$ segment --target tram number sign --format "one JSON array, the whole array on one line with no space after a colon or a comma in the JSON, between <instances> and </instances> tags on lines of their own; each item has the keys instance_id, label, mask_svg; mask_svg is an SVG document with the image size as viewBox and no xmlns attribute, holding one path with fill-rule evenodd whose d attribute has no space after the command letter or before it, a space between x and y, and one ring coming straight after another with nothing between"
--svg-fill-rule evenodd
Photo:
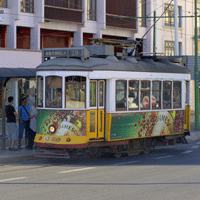
<instances>
[{"instance_id":1,"label":"tram number sign","mask_svg":"<svg viewBox=\"0 0 200 200\"><path fill-rule=\"evenodd\" d=\"M79 50L70 50L69 53L69 57L80 57L81 55L81 51Z\"/></svg>"},{"instance_id":2,"label":"tram number sign","mask_svg":"<svg viewBox=\"0 0 200 200\"><path fill-rule=\"evenodd\" d=\"M81 50L77 50L77 49L75 50L45 50L44 53L44 57L81 57Z\"/></svg>"}]
</instances>

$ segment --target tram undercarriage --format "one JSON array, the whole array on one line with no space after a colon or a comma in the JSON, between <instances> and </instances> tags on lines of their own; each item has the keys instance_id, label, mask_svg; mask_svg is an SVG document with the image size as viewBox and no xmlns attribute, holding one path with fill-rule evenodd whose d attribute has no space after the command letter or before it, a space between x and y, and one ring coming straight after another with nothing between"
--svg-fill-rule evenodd
<instances>
[{"instance_id":1,"label":"tram undercarriage","mask_svg":"<svg viewBox=\"0 0 200 200\"><path fill-rule=\"evenodd\" d=\"M48 144L49 148L43 147L38 147L37 154L36 152L36 157L47 158L55 158L70 159L83 158L97 156L107 155L111 155L112 157L119 158L122 156L130 156L137 155L141 153L147 154L151 151L155 149L156 146L176 145L176 143L187 143L187 141L185 137L185 134L178 134L180 135L170 136L164 136L148 138L136 139L128 140L117 142L110 142L110 146L107 142L96 142L88 143L86 147L84 148L65 149L65 148L60 149L58 148L51 148L51 144Z\"/></svg>"}]
</instances>

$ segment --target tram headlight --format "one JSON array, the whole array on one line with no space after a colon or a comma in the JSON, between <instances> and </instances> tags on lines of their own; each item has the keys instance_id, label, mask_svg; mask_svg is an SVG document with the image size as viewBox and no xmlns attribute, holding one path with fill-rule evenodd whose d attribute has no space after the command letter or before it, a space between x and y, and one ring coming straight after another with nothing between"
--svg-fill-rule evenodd
<instances>
[{"instance_id":1,"label":"tram headlight","mask_svg":"<svg viewBox=\"0 0 200 200\"><path fill-rule=\"evenodd\" d=\"M52 133L55 133L56 129L54 125L50 125L49 127L49 131Z\"/></svg>"}]
</instances>

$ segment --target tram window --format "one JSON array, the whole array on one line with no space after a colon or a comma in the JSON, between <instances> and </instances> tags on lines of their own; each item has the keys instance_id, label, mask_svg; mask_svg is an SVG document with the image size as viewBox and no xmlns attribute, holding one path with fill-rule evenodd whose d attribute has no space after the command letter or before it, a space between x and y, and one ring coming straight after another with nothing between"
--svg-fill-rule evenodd
<instances>
[{"instance_id":1,"label":"tram window","mask_svg":"<svg viewBox=\"0 0 200 200\"><path fill-rule=\"evenodd\" d=\"M139 87L139 81L136 81L132 80L130 81L129 82L129 86L128 101L128 106L129 110L136 109L140 108L139 107L138 97Z\"/></svg>"},{"instance_id":2,"label":"tram window","mask_svg":"<svg viewBox=\"0 0 200 200\"><path fill-rule=\"evenodd\" d=\"M39 76L37 78L37 106L39 107L43 107L43 77Z\"/></svg>"},{"instance_id":3,"label":"tram window","mask_svg":"<svg viewBox=\"0 0 200 200\"><path fill-rule=\"evenodd\" d=\"M144 110L145 108L145 110L150 109L150 100L149 102L150 98L150 81L141 81L141 85L140 98L140 108Z\"/></svg>"},{"instance_id":4,"label":"tram window","mask_svg":"<svg viewBox=\"0 0 200 200\"><path fill-rule=\"evenodd\" d=\"M189 83L187 80L185 83L185 105L189 105Z\"/></svg>"},{"instance_id":5,"label":"tram window","mask_svg":"<svg viewBox=\"0 0 200 200\"><path fill-rule=\"evenodd\" d=\"M101 81L99 83L99 106L104 106L104 83L105 82Z\"/></svg>"},{"instance_id":6,"label":"tram window","mask_svg":"<svg viewBox=\"0 0 200 200\"><path fill-rule=\"evenodd\" d=\"M95 81L90 81L90 107L96 107L97 106L96 103L96 94L97 82Z\"/></svg>"},{"instance_id":7,"label":"tram window","mask_svg":"<svg viewBox=\"0 0 200 200\"><path fill-rule=\"evenodd\" d=\"M62 106L62 77L54 76L48 76L50 77L46 77L46 107L54 108L61 108Z\"/></svg>"},{"instance_id":8,"label":"tram window","mask_svg":"<svg viewBox=\"0 0 200 200\"><path fill-rule=\"evenodd\" d=\"M152 81L152 98L151 96L152 102L152 109L160 109L161 107L161 82L159 81Z\"/></svg>"},{"instance_id":9,"label":"tram window","mask_svg":"<svg viewBox=\"0 0 200 200\"><path fill-rule=\"evenodd\" d=\"M179 81L174 81L173 84L173 108L181 108L181 82Z\"/></svg>"},{"instance_id":10,"label":"tram window","mask_svg":"<svg viewBox=\"0 0 200 200\"><path fill-rule=\"evenodd\" d=\"M65 98L66 102L65 101L66 108L85 108L86 106L86 79L85 77L77 76L70 76L65 78L65 85L66 99Z\"/></svg>"},{"instance_id":11,"label":"tram window","mask_svg":"<svg viewBox=\"0 0 200 200\"><path fill-rule=\"evenodd\" d=\"M127 85L127 81L116 81L116 110L126 110L127 106L126 105L126 93Z\"/></svg>"},{"instance_id":12,"label":"tram window","mask_svg":"<svg viewBox=\"0 0 200 200\"><path fill-rule=\"evenodd\" d=\"M171 108L171 95L172 85L171 81L164 81L163 84L163 107L164 109L168 108Z\"/></svg>"}]
</instances>

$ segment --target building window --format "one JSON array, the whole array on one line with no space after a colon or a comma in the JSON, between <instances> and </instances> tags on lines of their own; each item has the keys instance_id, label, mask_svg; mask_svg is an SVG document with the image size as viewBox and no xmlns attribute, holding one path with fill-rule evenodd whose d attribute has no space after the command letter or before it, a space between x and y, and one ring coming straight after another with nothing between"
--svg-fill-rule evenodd
<instances>
[{"instance_id":1,"label":"building window","mask_svg":"<svg viewBox=\"0 0 200 200\"><path fill-rule=\"evenodd\" d=\"M21 12L30 13L34 13L34 0L20 0L21 6Z\"/></svg>"},{"instance_id":2,"label":"building window","mask_svg":"<svg viewBox=\"0 0 200 200\"><path fill-rule=\"evenodd\" d=\"M139 16L142 17L146 17L146 0L140 0L139 3ZM146 18L141 18L139 21L139 26L142 27L146 27Z\"/></svg>"},{"instance_id":3,"label":"building window","mask_svg":"<svg viewBox=\"0 0 200 200\"><path fill-rule=\"evenodd\" d=\"M46 0L45 2L45 6L54 6L63 8L76 9L82 9L82 0Z\"/></svg>"},{"instance_id":4,"label":"building window","mask_svg":"<svg viewBox=\"0 0 200 200\"><path fill-rule=\"evenodd\" d=\"M164 52L165 56L174 56L175 54L175 42L173 41L164 41ZM178 54L181 55L182 55L182 42L178 42Z\"/></svg>"},{"instance_id":5,"label":"building window","mask_svg":"<svg viewBox=\"0 0 200 200\"><path fill-rule=\"evenodd\" d=\"M96 0L87 0L87 20L97 21L96 20Z\"/></svg>"},{"instance_id":6,"label":"building window","mask_svg":"<svg viewBox=\"0 0 200 200\"><path fill-rule=\"evenodd\" d=\"M138 95L139 97L138 93L139 95L139 81L132 80L130 81L129 82L129 86L128 101L128 106L129 110L135 109L138 110L139 108L139 100Z\"/></svg>"},{"instance_id":7,"label":"building window","mask_svg":"<svg viewBox=\"0 0 200 200\"><path fill-rule=\"evenodd\" d=\"M164 25L167 26L174 26L174 5L170 5L168 8L168 4L165 4L164 7L164 9L167 9L165 12ZM182 7L180 6L178 6L178 16L181 16L182 14ZM181 18L178 17L178 27L182 27L182 22Z\"/></svg>"},{"instance_id":8,"label":"building window","mask_svg":"<svg viewBox=\"0 0 200 200\"><path fill-rule=\"evenodd\" d=\"M175 42L173 41L165 41L164 44L164 52L165 56L174 56L175 54Z\"/></svg>"},{"instance_id":9,"label":"building window","mask_svg":"<svg viewBox=\"0 0 200 200\"><path fill-rule=\"evenodd\" d=\"M126 105L126 101L127 97L126 99L127 85L127 81L116 81L116 110L126 110L127 106Z\"/></svg>"}]
</instances>

